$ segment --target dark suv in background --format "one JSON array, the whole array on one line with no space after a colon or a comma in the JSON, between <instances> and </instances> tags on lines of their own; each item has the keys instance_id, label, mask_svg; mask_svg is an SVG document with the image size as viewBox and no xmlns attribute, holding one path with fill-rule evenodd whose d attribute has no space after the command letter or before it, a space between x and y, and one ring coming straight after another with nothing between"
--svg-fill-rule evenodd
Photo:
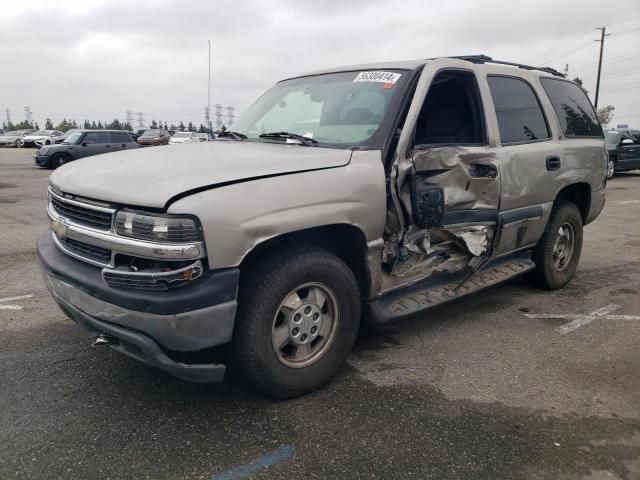
<instances>
[{"instance_id":1,"label":"dark suv in background","mask_svg":"<svg viewBox=\"0 0 640 480\"><path fill-rule=\"evenodd\" d=\"M48 146L39 149L34 156L35 164L42 167L56 168L72 160L109 152L135 149L139 147L127 131L107 130L81 130L71 134L60 144Z\"/></svg>"},{"instance_id":2,"label":"dark suv in background","mask_svg":"<svg viewBox=\"0 0 640 480\"><path fill-rule=\"evenodd\" d=\"M609 157L609 162L607 172L607 178L612 178L615 172L625 171L637 169L640 169L640 131L627 129L614 129L606 132L606 140Z\"/></svg>"},{"instance_id":3,"label":"dark suv in background","mask_svg":"<svg viewBox=\"0 0 640 480\"><path fill-rule=\"evenodd\" d=\"M137 140L138 144L141 146L147 146L168 145L171 135L169 131L164 129L152 129L144 132Z\"/></svg>"}]
</instances>

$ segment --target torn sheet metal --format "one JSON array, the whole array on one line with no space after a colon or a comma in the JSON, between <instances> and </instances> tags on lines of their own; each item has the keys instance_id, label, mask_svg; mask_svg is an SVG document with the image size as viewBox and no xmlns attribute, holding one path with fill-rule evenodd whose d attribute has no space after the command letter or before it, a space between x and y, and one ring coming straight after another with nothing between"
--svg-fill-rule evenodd
<instances>
[{"instance_id":1,"label":"torn sheet metal","mask_svg":"<svg viewBox=\"0 0 640 480\"><path fill-rule=\"evenodd\" d=\"M436 272L455 272L474 265L480 257L487 253L494 236L494 228L490 226L473 226L444 229L419 230L414 226L410 226L402 244L396 249L385 249L382 260L389 265L391 276L406 278L419 279L425 278Z\"/></svg>"}]
</instances>

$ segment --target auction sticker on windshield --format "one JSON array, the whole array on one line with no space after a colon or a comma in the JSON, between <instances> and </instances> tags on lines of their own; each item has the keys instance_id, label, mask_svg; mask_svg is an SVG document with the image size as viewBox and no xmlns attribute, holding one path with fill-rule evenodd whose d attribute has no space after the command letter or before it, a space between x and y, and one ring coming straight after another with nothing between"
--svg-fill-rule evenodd
<instances>
[{"instance_id":1,"label":"auction sticker on windshield","mask_svg":"<svg viewBox=\"0 0 640 480\"><path fill-rule=\"evenodd\" d=\"M377 71L370 71L366 72L360 72L352 82L377 82L391 85L395 84L402 74L393 72Z\"/></svg>"}]
</instances>

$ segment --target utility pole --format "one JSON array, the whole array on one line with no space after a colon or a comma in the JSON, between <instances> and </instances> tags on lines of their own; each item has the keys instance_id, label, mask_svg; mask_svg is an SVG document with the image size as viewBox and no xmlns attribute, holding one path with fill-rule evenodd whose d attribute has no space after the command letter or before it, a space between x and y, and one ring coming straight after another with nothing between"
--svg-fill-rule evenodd
<instances>
[{"instance_id":1,"label":"utility pole","mask_svg":"<svg viewBox=\"0 0 640 480\"><path fill-rule=\"evenodd\" d=\"M569 68L569 64L567 62L565 65L564 72L564 76L567 77L568 77Z\"/></svg>"},{"instance_id":2,"label":"utility pole","mask_svg":"<svg viewBox=\"0 0 640 480\"><path fill-rule=\"evenodd\" d=\"M231 125L233 125L234 117L234 107L232 106L228 106L224 108L227 112L227 124L230 128Z\"/></svg>"},{"instance_id":3,"label":"utility pole","mask_svg":"<svg viewBox=\"0 0 640 480\"><path fill-rule=\"evenodd\" d=\"M602 65L602 61L604 44L605 37L610 35L605 33L606 31L606 27L596 28L601 31L601 38L594 41L600 42L600 47L598 67L596 88L594 106L597 110L598 103L600 83Z\"/></svg>"},{"instance_id":4,"label":"utility pole","mask_svg":"<svg viewBox=\"0 0 640 480\"><path fill-rule=\"evenodd\" d=\"M130 110L126 110L128 111L125 111L126 120L126 124L130 127L132 127L133 119L133 112Z\"/></svg>"},{"instance_id":5,"label":"utility pole","mask_svg":"<svg viewBox=\"0 0 640 480\"><path fill-rule=\"evenodd\" d=\"M6 108L6 110L7 128L10 129L11 121L10 111L9 108Z\"/></svg>"},{"instance_id":6,"label":"utility pole","mask_svg":"<svg viewBox=\"0 0 640 480\"><path fill-rule=\"evenodd\" d=\"M218 130L222 129L223 123L223 112L222 114L223 105L221 104L215 104L214 106L215 110L216 124Z\"/></svg>"},{"instance_id":7,"label":"utility pole","mask_svg":"<svg viewBox=\"0 0 640 480\"><path fill-rule=\"evenodd\" d=\"M212 133L211 124L209 113L210 111L211 89L211 43L208 39L208 92L207 115L207 123L209 136Z\"/></svg>"},{"instance_id":8,"label":"utility pole","mask_svg":"<svg viewBox=\"0 0 640 480\"><path fill-rule=\"evenodd\" d=\"M142 129L143 128L144 120L144 113L142 112L137 112L138 120L138 128Z\"/></svg>"},{"instance_id":9,"label":"utility pole","mask_svg":"<svg viewBox=\"0 0 640 480\"><path fill-rule=\"evenodd\" d=\"M25 106L24 109L25 117L27 122L34 128L35 128L32 118L32 114L29 106Z\"/></svg>"}]
</instances>

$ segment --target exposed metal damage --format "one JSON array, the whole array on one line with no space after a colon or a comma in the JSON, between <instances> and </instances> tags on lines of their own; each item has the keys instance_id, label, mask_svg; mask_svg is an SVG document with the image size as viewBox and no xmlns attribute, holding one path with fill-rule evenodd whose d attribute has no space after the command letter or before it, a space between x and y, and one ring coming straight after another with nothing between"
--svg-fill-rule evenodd
<instances>
[{"instance_id":1,"label":"exposed metal damage","mask_svg":"<svg viewBox=\"0 0 640 480\"><path fill-rule=\"evenodd\" d=\"M481 147L435 147L417 152L414 157L401 161L397 173L396 195L397 202L389 201L388 218L382 262L386 277L383 282L388 289L425 279L437 272L451 273L467 269L475 269L485 258L490 251L495 237L496 221L479 222L475 221L445 225L441 217L437 225L426 228L417 227L416 208L429 208L433 211L438 211L433 205L424 205L425 201L416 202L416 186L411 187L412 177L419 177L423 191L430 186L443 192L443 203L442 210L451 213L467 210L487 210L495 208L499 199L499 189L495 187L497 156L489 150Z\"/></svg>"}]
</instances>

